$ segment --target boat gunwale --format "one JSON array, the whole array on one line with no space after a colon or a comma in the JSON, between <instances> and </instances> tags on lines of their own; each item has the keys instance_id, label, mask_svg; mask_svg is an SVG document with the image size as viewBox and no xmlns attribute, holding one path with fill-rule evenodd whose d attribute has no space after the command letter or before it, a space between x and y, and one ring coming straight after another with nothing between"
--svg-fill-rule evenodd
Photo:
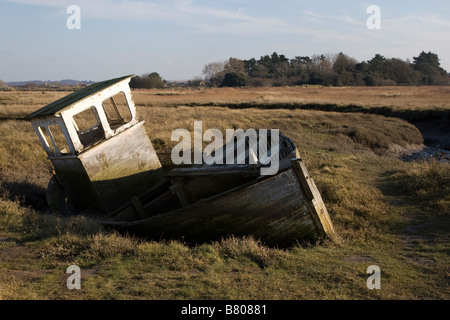
<instances>
[{"instance_id":1,"label":"boat gunwale","mask_svg":"<svg viewBox=\"0 0 450 320\"><path fill-rule=\"evenodd\" d=\"M177 212L183 214L183 211L190 210L196 207L200 207L221 197L230 196L248 188L255 187L256 185L264 183L268 180L275 179L280 175L290 171L295 176L298 187L298 189L303 195L308 208L308 212L313 223L314 224L317 235L322 235L324 234L330 237L334 237L334 231L332 228L330 233L327 227L322 225L323 221L319 215L321 214L326 216L327 221L331 221L327 211L321 212L317 211L314 204L318 202L322 203L324 205L322 198L317 198L309 199L305 196L304 189L300 182L294 167L293 165L292 165L279 171L276 175L270 176L257 176L254 180L244 184L217 194L207 198L201 199L189 205L164 212L145 218L131 221L115 220L102 221L100 222L106 225L126 228L129 227L136 227L142 224L145 224L155 220L164 219L164 216L170 214L177 214ZM292 158L290 162L299 161L303 162L302 158Z\"/></svg>"}]
</instances>

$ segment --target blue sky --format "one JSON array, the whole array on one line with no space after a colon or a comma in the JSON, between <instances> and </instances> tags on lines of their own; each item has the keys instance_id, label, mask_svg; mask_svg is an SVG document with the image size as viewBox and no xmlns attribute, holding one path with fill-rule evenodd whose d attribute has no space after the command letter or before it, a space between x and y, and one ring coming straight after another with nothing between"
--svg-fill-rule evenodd
<instances>
[{"instance_id":1,"label":"blue sky","mask_svg":"<svg viewBox=\"0 0 450 320\"><path fill-rule=\"evenodd\" d=\"M328 1L260 0L151 0L0 0L0 79L4 81L77 79L98 81L132 73L137 74L157 72L166 80L186 80L201 76L203 67L209 62L224 61L231 57L247 59L277 52L290 58L343 52L359 61L370 60L377 52L388 58L411 59L422 51L431 51L438 54L441 60L441 66L450 72L450 0L406 1L367 0ZM366 10L372 4L381 8L381 30L369 30L365 23L370 15ZM81 29L69 30L65 24L70 15L66 11L71 4L80 7Z\"/></svg>"}]
</instances>

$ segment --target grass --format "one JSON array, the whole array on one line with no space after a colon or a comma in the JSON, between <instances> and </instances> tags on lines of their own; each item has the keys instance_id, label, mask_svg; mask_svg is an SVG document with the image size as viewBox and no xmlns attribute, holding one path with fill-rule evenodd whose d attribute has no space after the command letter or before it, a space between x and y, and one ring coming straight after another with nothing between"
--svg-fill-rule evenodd
<instances>
[{"instance_id":1,"label":"grass","mask_svg":"<svg viewBox=\"0 0 450 320\"><path fill-rule=\"evenodd\" d=\"M274 103L286 99L300 99L301 95L318 103L348 103L352 100L363 106L381 106L383 101L403 110L440 108L446 106L447 88L365 88L359 91L354 88L262 88L255 91L236 89L185 91L136 91L135 99L140 117L145 120L148 133L159 152L168 152L176 142L170 141L170 133L177 128L193 129L193 120L203 120L204 129L215 128L223 131L227 128L278 128L294 140L323 197L341 242L337 243L324 239L317 244L301 243L287 249L269 248L256 239L228 237L218 242L193 245L177 241L150 241L104 229L94 218L86 216L64 216L46 213L45 190L52 168L30 125L16 118L56 99L62 92L5 92L0 94L0 153L0 299L7 299L245 299L432 299L447 300L449 296L449 163L435 162L402 162L397 157L399 148L405 150L423 143L420 132L412 124L400 119L373 114L293 109L262 109L256 105L248 109L220 107L221 103L241 104L259 100ZM68 290L65 283L67 267L74 264L81 268L82 290ZM368 290L366 268L371 265L380 265L382 290ZM205 106L211 102L217 106Z\"/></svg>"},{"instance_id":2,"label":"grass","mask_svg":"<svg viewBox=\"0 0 450 320\"><path fill-rule=\"evenodd\" d=\"M191 89L175 89L133 90L133 98L137 106L173 106L188 105L192 106L199 105L253 105L257 106L270 105L317 105L356 106L368 108L393 108L397 110L427 110L448 109L448 98L450 94L450 88L445 86L439 87L397 87L287 87L273 88L269 87L253 88L239 88ZM5 117L13 115L25 115L67 95L69 91L2 91L0 95L0 115Z\"/></svg>"},{"instance_id":3,"label":"grass","mask_svg":"<svg viewBox=\"0 0 450 320\"><path fill-rule=\"evenodd\" d=\"M405 169L396 173L394 177L395 182L400 190L405 193L420 200L424 205L424 209L440 213L444 215L450 215L450 172L449 164L445 162L443 163L435 161L428 162L413 163Z\"/></svg>"},{"instance_id":4,"label":"grass","mask_svg":"<svg viewBox=\"0 0 450 320\"><path fill-rule=\"evenodd\" d=\"M133 95L136 104L142 106L202 105L208 104L212 105L251 104L257 105L278 104L311 104L315 103L319 105L335 104L339 106L351 105L367 107L391 107L411 110L418 109L436 109L448 107L447 101L450 91L448 87L343 87L336 88L332 87L285 87L277 88L264 87L251 89L243 88L227 88L192 90L134 90Z\"/></svg>"},{"instance_id":5,"label":"grass","mask_svg":"<svg viewBox=\"0 0 450 320\"><path fill-rule=\"evenodd\" d=\"M374 152L379 154L388 153L393 145L405 148L416 145L421 145L423 140L419 131L409 123L392 118L362 114L344 114L336 112L328 112L304 110L263 110L256 108L243 110L218 107L138 107L138 111L142 119L146 120L146 129L156 143L156 147L161 147L158 151L169 152L177 142L172 142L170 137L173 130L180 128L184 128L193 132L193 120L202 120L204 132L209 128L216 128L224 132L228 128L241 128L245 130L252 128L276 128L290 137L303 149L307 146L315 146L319 148L337 151Z\"/></svg>"}]
</instances>

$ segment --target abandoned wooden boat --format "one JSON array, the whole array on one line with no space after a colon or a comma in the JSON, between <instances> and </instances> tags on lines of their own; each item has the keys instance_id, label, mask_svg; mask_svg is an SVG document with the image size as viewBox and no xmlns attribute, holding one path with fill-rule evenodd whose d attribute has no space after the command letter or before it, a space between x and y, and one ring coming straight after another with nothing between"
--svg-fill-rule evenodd
<instances>
[{"instance_id":1,"label":"abandoned wooden boat","mask_svg":"<svg viewBox=\"0 0 450 320\"><path fill-rule=\"evenodd\" d=\"M276 175L261 175L261 169L265 166L248 147L246 142L245 164L208 165L204 164L179 167L163 167L143 126L144 122L138 120L129 85L132 75L92 84L48 105L26 117L32 124L42 145L54 167L55 173L47 188L47 200L49 207L62 212L95 212L105 226L155 239L180 239L195 243L218 240L229 235L240 236L251 236L262 241L265 245L284 247L299 241L321 237L335 237L334 229L318 189L299 156L298 151L291 139L281 134L279 138L279 148L274 152L267 142L271 158L279 160L279 169ZM231 150L235 155L234 144L230 149L226 143L221 150L224 155ZM255 157L254 162L248 161L250 157Z\"/></svg>"},{"instance_id":2,"label":"abandoned wooden boat","mask_svg":"<svg viewBox=\"0 0 450 320\"><path fill-rule=\"evenodd\" d=\"M105 224L127 232L144 235L154 239L166 238L171 239L181 239L185 241L195 243L218 240L229 235L240 236L251 236L262 241L265 245L283 247L289 246L298 241L315 239L319 236L333 236L334 232L332 224L319 193L301 160L293 159L290 167L283 170L275 176L259 177L242 185L167 212L163 211L152 216L131 221L125 221L119 217L117 221L107 221ZM222 171L213 172L209 170L202 171L197 170L190 172L170 172L171 177L185 177L206 175L223 174ZM144 215L154 203L144 205L140 204L132 206L131 210L135 210L137 216ZM234 174L252 174L237 167ZM161 198L168 197L164 193ZM159 200L153 200L159 204ZM253 174L258 175L254 170Z\"/></svg>"}]
</instances>

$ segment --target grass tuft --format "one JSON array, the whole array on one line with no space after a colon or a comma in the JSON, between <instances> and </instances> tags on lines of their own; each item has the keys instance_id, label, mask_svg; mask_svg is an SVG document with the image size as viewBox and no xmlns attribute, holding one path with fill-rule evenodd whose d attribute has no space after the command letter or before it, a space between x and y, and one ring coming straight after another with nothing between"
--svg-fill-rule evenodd
<instances>
[{"instance_id":1,"label":"grass tuft","mask_svg":"<svg viewBox=\"0 0 450 320\"><path fill-rule=\"evenodd\" d=\"M413 197L417 197L424 205L426 210L430 210L435 213L449 215L450 213L450 162L439 162L434 160L432 161L412 162L404 169L396 173L393 177L395 182L400 190L405 194Z\"/></svg>"}]
</instances>

